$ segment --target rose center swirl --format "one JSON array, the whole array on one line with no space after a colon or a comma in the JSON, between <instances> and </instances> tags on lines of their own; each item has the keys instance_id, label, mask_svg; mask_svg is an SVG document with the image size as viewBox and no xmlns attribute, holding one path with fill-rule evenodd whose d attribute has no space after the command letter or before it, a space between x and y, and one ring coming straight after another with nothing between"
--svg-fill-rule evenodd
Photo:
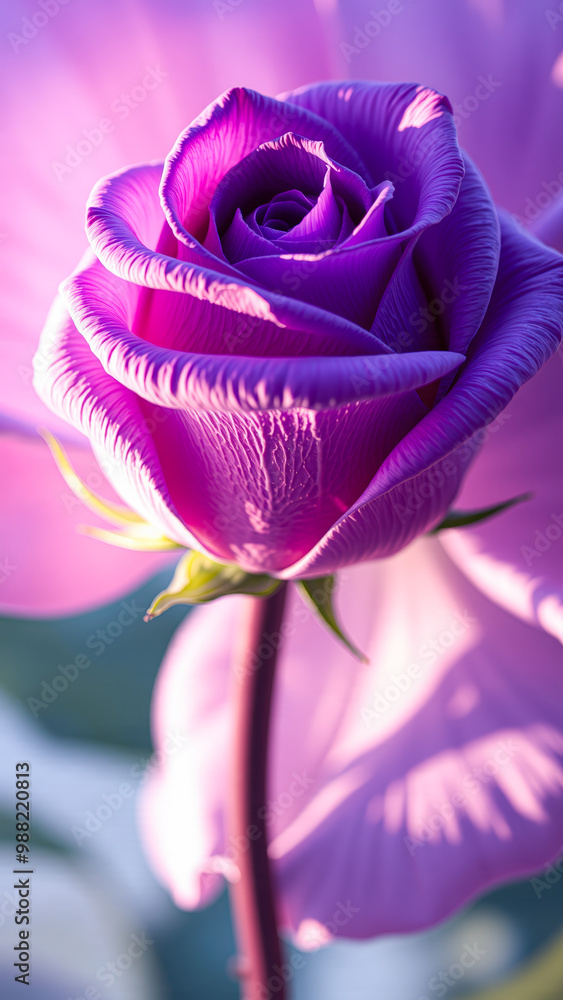
<instances>
[{"instance_id":1,"label":"rose center swirl","mask_svg":"<svg viewBox=\"0 0 563 1000\"><path fill-rule=\"evenodd\" d=\"M231 264L265 256L320 255L357 239L369 219L373 225L374 207L377 215L378 236L387 236L384 219L385 202L393 191L389 181L371 189L358 174L328 157L323 142L310 140L290 132L274 140L264 143L229 170L217 187L210 205L210 222L205 245L215 250L219 244L223 254Z\"/></svg>"}]
</instances>

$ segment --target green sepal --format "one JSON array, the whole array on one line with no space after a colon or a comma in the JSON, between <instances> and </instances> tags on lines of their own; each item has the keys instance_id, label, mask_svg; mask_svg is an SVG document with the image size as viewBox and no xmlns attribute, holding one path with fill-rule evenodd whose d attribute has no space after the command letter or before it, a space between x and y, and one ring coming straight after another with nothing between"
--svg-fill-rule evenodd
<instances>
[{"instance_id":1,"label":"green sepal","mask_svg":"<svg viewBox=\"0 0 563 1000\"><path fill-rule=\"evenodd\" d=\"M522 502L532 499L533 494L526 493L501 503L493 505L489 507L474 511L464 511L452 509L449 511L444 520L429 533L434 534L443 530L460 527L476 523L489 518L506 510Z\"/></svg>"},{"instance_id":2,"label":"green sepal","mask_svg":"<svg viewBox=\"0 0 563 1000\"><path fill-rule=\"evenodd\" d=\"M118 547L136 551L163 552L185 548L157 531L147 524L145 529L145 525L140 525L138 529L134 526L126 531L118 532L90 525L77 525L77 532Z\"/></svg>"},{"instance_id":3,"label":"green sepal","mask_svg":"<svg viewBox=\"0 0 563 1000\"><path fill-rule=\"evenodd\" d=\"M166 536L156 527L145 521L140 515L123 505L105 500L88 488L75 471L61 443L47 429L39 429L38 433L43 437L65 482L74 495L90 510L121 530L115 531L91 525L78 525L77 530L81 533L110 544L129 549L141 551L164 551L185 548Z\"/></svg>"},{"instance_id":4,"label":"green sepal","mask_svg":"<svg viewBox=\"0 0 563 1000\"><path fill-rule=\"evenodd\" d=\"M207 603L221 597L233 594L246 594L261 597L271 596L281 585L281 581L264 574L251 574L234 564L221 564L196 551L189 551L180 559L168 588L157 595L144 618L147 621L161 614L173 605L184 604L189 605Z\"/></svg>"},{"instance_id":5,"label":"green sepal","mask_svg":"<svg viewBox=\"0 0 563 1000\"><path fill-rule=\"evenodd\" d=\"M356 658L365 663L369 662L368 658L348 639L339 626L336 617L332 599L336 581L333 574L321 577L296 581L296 585L306 603L310 606L314 613L321 617L322 621Z\"/></svg>"}]
</instances>

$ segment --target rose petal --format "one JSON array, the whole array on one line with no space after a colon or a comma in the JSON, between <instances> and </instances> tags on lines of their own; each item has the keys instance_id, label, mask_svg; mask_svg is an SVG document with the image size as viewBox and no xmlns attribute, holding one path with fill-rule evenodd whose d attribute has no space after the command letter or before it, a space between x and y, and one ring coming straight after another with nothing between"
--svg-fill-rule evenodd
<instances>
[{"instance_id":1,"label":"rose petal","mask_svg":"<svg viewBox=\"0 0 563 1000\"><path fill-rule=\"evenodd\" d=\"M286 620L292 627L281 649L273 723L269 801L270 845L283 923L305 948L334 934L358 938L425 927L443 919L474 896L503 881L533 873L559 853L563 812L563 683L560 648L553 639L507 615L476 591L447 559L434 539L419 541L394 560L348 570L340 588L341 621L370 656L371 665L362 667L312 620L297 596L290 597ZM152 863L180 906L191 907L207 901L219 886L218 872L236 873L238 846L225 839L224 812L232 719L229 679L233 646L243 600L233 598L197 612L178 632L158 679L153 710L153 732L158 750L169 744L170 733L185 741L177 753L166 753L163 765L146 786L142 804L143 831ZM348 921L333 917L348 906Z\"/></svg>"},{"instance_id":2,"label":"rose petal","mask_svg":"<svg viewBox=\"0 0 563 1000\"><path fill-rule=\"evenodd\" d=\"M374 337L345 319L300 301L258 287L227 263L213 257L214 270L198 249L192 255L195 263L177 259L178 244L168 227L163 230L158 250L154 249L154 231L161 217L156 202L156 168L146 169L141 167L121 172L100 182L90 196L87 214L87 234L95 252L109 271L139 286L154 291L151 297L144 296L142 334L154 341L165 329L167 346L173 346L183 337L182 347L204 353L222 353L235 350L263 355L266 350L274 356L282 354L377 353L382 349ZM147 226L147 214L150 210L153 222Z\"/></svg>"},{"instance_id":3,"label":"rose petal","mask_svg":"<svg viewBox=\"0 0 563 1000\"><path fill-rule=\"evenodd\" d=\"M87 434L106 478L126 503L150 523L160 526L166 536L187 547L204 548L183 525L172 502L153 441L154 427L166 422L169 413L156 407L150 407L106 373L76 329L59 298L53 305L41 338L40 348L50 360L48 368L36 373L34 385L39 395L55 413ZM130 295L134 298L135 290L131 287Z\"/></svg>"},{"instance_id":4,"label":"rose petal","mask_svg":"<svg viewBox=\"0 0 563 1000\"><path fill-rule=\"evenodd\" d=\"M560 124L563 111L562 77L557 72L562 46L558 4L548 3L539 8L535 0L514 0L513 4L495 0L427 0L423 3L402 3L402 11L390 16L388 27L376 23L365 0L340 0L335 13L343 70L357 80L415 80L428 82L450 97L461 146L474 158L489 185L495 202L526 220L536 219L563 180ZM368 23L364 43L360 33Z\"/></svg>"},{"instance_id":5,"label":"rose petal","mask_svg":"<svg viewBox=\"0 0 563 1000\"><path fill-rule=\"evenodd\" d=\"M39 349L51 359L48 370L37 375L37 390L55 411L79 426L90 436L111 483L130 506L174 541L229 561L235 560L250 571L276 571L301 558L360 493L391 449L427 411L413 390L422 375L429 381L445 360L436 353L381 357L379 370L365 369L360 383L360 367L347 373L354 400L364 392L365 402L342 406L332 405L317 412L293 408L293 412L241 412L233 402L235 377L244 388L244 373L234 363L250 364L248 375L257 380L256 359L215 358L218 376L211 381L209 359L162 351L135 338L126 328L137 308L138 291L87 259L80 277L74 280L72 304L83 335L104 357L106 371L59 306L53 310ZM335 359L334 369L323 378L315 359L316 388L344 390L343 359ZM197 386L165 374L170 359L199 370ZM161 403L169 404L172 392L172 409L153 404L157 398L132 392L143 378L145 363ZM293 372L278 359L261 366L273 382ZM311 371L296 372L308 392L313 385ZM222 369L226 390L221 401L219 376ZM256 380L254 393L266 391ZM125 366L135 379L125 377ZM225 462L232 473L225 477ZM77 307L78 287L82 296Z\"/></svg>"},{"instance_id":6,"label":"rose petal","mask_svg":"<svg viewBox=\"0 0 563 1000\"><path fill-rule=\"evenodd\" d=\"M372 344L382 352L368 356L330 357L263 358L181 352L152 345L130 331L138 290L133 284L121 281L96 262L82 265L62 288L65 303L80 331L109 374L149 402L175 409L194 408L240 411L296 408L329 409L354 401L390 395L423 385L458 367L464 357L450 352L419 352L397 356L373 338ZM255 318L249 309L248 322Z\"/></svg>"},{"instance_id":7,"label":"rose petal","mask_svg":"<svg viewBox=\"0 0 563 1000\"><path fill-rule=\"evenodd\" d=\"M470 356L452 389L388 456L365 493L302 561L286 570L287 578L325 574L353 560L388 555L434 524L453 499L463 475L479 447L479 438L471 438L497 416L521 385L537 371L561 341L563 306L563 259L520 231L513 223L503 216L501 220L502 242L498 278L484 322L470 349Z\"/></svg>"},{"instance_id":8,"label":"rose petal","mask_svg":"<svg viewBox=\"0 0 563 1000\"><path fill-rule=\"evenodd\" d=\"M496 518L459 530L444 533L441 539L450 556L491 599L528 621L534 622L563 641L563 461L561 455L561 442L563 438L563 357L561 348L530 382L522 388L491 430L465 481L456 505L463 509L472 509L529 492L532 498Z\"/></svg>"},{"instance_id":9,"label":"rose petal","mask_svg":"<svg viewBox=\"0 0 563 1000\"><path fill-rule=\"evenodd\" d=\"M306 555L342 513L355 502L394 446L428 412L414 391L322 412L300 410L260 413L168 412L168 418L153 430L153 439L173 507L205 547L229 562L233 561L250 572L277 573Z\"/></svg>"},{"instance_id":10,"label":"rose petal","mask_svg":"<svg viewBox=\"0 0 563 1000\"><path fill-rule=\"evenodd\" d=\"M415 225L420 232L442 219L453 207L457 198L464 170L448 99L432 90L411 84L341 82L318 84L283 95L283 99L309 110L331 122L359 154L376 183L388 178L396 185L392 214L398 232Z\"/></svg>"},{"instance_id":11,"label":"rose petal","mask_svg":"<svg viewBox=\"0 0 563 1000\"><path fill-rule=\"evenodd\" d=\"M468 157L464 157L465 173L458 199L451 213L436 226L429 228L411 249L413 266L405 267L403 262L394 274L382 299L372 331L388 344L405 348L444 346L465 353L480 326L489 303L497 275L500 251L500 234L497 214L480 176ZM427 294L421 299L421 283Z\"/></svg>"},{"instance_id":12,"label":"rose petal","mask_svg":"<svg viewBox=\"0 0 563 1000\"><path fill-rule=\"evenodd\" d=\"M330 158L368 179L365 168L356 150L345 141L332 124L303 109L273 99L244 88L233 88L214 101L180 136L166 161L161 192L162 202L166 217L178 240L190 249L202 226L206 226L208 208L217 186L228 171L263 144L289 132L293 132L307 139L323 142Z\"/></svg>"}]
</instances>

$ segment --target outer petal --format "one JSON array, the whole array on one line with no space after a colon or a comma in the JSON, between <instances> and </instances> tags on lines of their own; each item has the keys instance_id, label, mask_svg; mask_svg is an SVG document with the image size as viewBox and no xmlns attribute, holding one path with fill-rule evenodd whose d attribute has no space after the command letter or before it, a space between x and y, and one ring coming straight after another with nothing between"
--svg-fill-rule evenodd
<instances>
[{"instance_id":1,"label":"outer petal","mask_svg":"<svg viewBox=\"0 0 563 1000\"><path fill-rule=\"evenodd\" d=\"M0 7L3 44L0 59L3 75L11 85L2 89L2 177L6 196L0 211L1 304L0 395L3 410L20 418L30 433L41 423L90 453L82 434L47 410L33 389L32 359L44 320L60 280L71 271L85 248L83 208L94 181L127 163L146 162L165 154L185 123L235 79L244 78L252 88L269 93L330 75L331 69L313 0L288 0L283 8L248 0L222 18L207 0L191 0L187 6L174 0L81 0L79 5L61 3L55 17L48 16L58 5L33 8L21 0ZM58 539L59 549L49 563L49 577L33 577L37 600L30 612L63 614L84 609L87 604L78 565L86 569L92 602L108 600L136 584L150 565L157 567L158 557L115 550L75 534L71 516L59 520L58 491L64 488L42 441L22 445L20 454L26 454L25 482L11 475L11 458L2 464L8 480L1 490L8 518L0 545L0 553L21 569L0 587L8 599L12 610L31 599L32 586L23 567L41 567L41 552L50 553L50 540ZM12 528L23 509L29 510L32 523ZM87 475L90 470L71 448L73 462ZM33 496L20 492L33 476ZM62 550L76 555L64 568ZM44 25L29 24L36 10ZM110 125L107 133L98 129L101 120ZM16 534L24 548L14 553ZM91 519L76 509L76 520ZM55 566L62 574L59 582L52 573ZM123 94L134 101L133 106L123 103ZM293 30L298 15L301 32Z\"/></svg>"},{"instance_id":2,"label":"outer petal","mask_svg":"<svg viewBox=\"0 0 563 1000\"><path fill-rule=\"evenodd\" d=\"M35 435L7 431L0 435L0 459L5 485L0 494L0 521L5 527L1 543L0 576L0 607L3 614L45 616L77 614L97 604L108 603L127 593L170 561L170 556L128 551L94 541L76 531L80 524L105 525L68 491L44 441ZM91 454L82 446L66 445L71 461L84 481L109 499L114 497Z\"/></svg>"},{"instance_id":3,"label":"outer petal","mask_svg":"<svg viewBox=\"0 0 563 1000\"><path fill-rule=\"evenodd\" d=\"M528 492L533 495L530 500L487 522L445 533L441 537L447 551L460 567L490 598L526 620L534 622L563 641L563 356L561 348L532 381L522 388L487 436L483 447L465 481L456 505L463 509L473 509Z\"/></svg>"},{"instance_id":4,"label":"outer petal","mask_svg":"<svg viewBox=\"0 0 563 1000\"><path fill-rule=\"evenodd\" d=\"M391 554L437 521L459 488L463 474L480 445L476 432L486 436L485 426L493 421L523 383L533 376L559 344L563 325L563 259L520 231L504 217L501 221L502 244L498 278L484 322L471 345L469 358L451 390L396 448L381 467L366 491L305 559L286 571L287 578L318 575L363 558Z\"/></svg>"},{"instance_id":5,"label":"outer petal","mask_svg":"<svg viewBox=\"0 0 563 1000\"><path fill-rule=\"evenodd\" d=\"M489 597L529 621L534 621L563 641L563 565L559 544L563 533L563 461L561 457L561 442L563 438L563 356L560 349L529 384L522 388L502 416L502 433L488 436L483 449L464 484L459 505L470 507L480 503L489 503L494 496L505 498L527 492L533 493L531 499L519 509L511 510L499 520L443 535L441 540L451 556ZM563 203L560 199L533 227L537 236L558 250L563 249Z\"/></svg>"},{"instance_id":6,"label":"outer petal","mask_svg":"<svg viewBox=\"0 0 563 1000\"><path fill-rule=\"evenodd\" d=\"M414 268L400 267L391 280L378 310L373 329L374 333L399 350L417 346L424 347L446 345L453 350L466 352L486 313L497 275L500 251L500 235L497 214L481 177L469 159L464 156L465 174L458 199L451 213L440 223L427 229L412 250ZM419 292L420 283L426 293L421 304Z\"/></svg>"},{"instance_id":7,"label":"outer petal","mask_svg":"<svg viewBox=\"0 0 563 1000\"><path fill-rule=\"evenodd\" d=\"M142 401L107 374L78 333L59 298L53 306L41 339L40 350L50 358L49 367L36 373L35 386L38 393L56 413L85 433L90 440L106 477L125 501L149 522L161 526L164 534L185 546L202 548L179 519L162 472L152 436L155 427L166 421L167 413L155 407L143 407Z\"/></svg>"},{"instance_id":8,"label":"outer petal","mask_svg":"<svg viewBox=\"0 0 563 1000\"><path fill-rule=\"evenodd\" d=\"M561 650L553 639L507 615L476 591L446 558L436 540L424 539L391 561L349 570L340 590L341 616L348 630L370 655L372 664L362 668L312 621L296 596L290 600L287 619L294 627L282 649L274 714L270 802L271 846L284 923L294 931L301 946L318 944L334 933L334 913L348 906L349 919L338 933L357 938L416 929L435 923L477 894L502 881L536 871L559 852L563 814L563 679ZM147 788L143 805L144 837L157 872L171 889L178 904L190 907L206 901L218 885L217 872L236 877L237 846L224 841L224 803L230 729L229 667L242 601L230 599L195 613L177 634L159 678L154 705L154 736L159 748L171 731L188 736L184 750L170 758Z\"/></svg>"},{"instance_id":9,"label":"outer petal","mask_svg":"<svg viewBox=\"0 0 563 1000\"><path fill-rule=\"evenodd\" d=\"M191 353L153 345L131 331L138 305L138 288L117 278L98 263L87 260L61 288L65 302L78 328L109 374L149 402L176 409L193 408L241 411L296 408L329 409L353 401L384 396L423 385L458 367L464 357L457 353L436 351L397 355L372 337L373 353L365 356L265 357ZM252 290L244 304L250 307L245 319L250 322L257 317L252 311Z\"/></svg>"},{"instance_id":10,"label":"outer petal","mask_svg":"<svg viewBox=\"0 0 563 1000\"><path fill-rule=\"evenodd\" d=\"M339 0L335 14L334 34L338 37L343 72L354 79L399 81L409 79L420 80L448 95L451 100L461 146L474 158L491 189L496 203L528 220L538 216L546 204L546 184L553 191L563 180L561 156L561 123L563 115L561 23L556 20L560 9L557 3L536 4L535 0L427 0L422 4L404 1L385 27L378 26L364 0ZM362 41L361 32L369 22L369 28Z\"/></svg>"},{"instance_id":11,"label":"outer petal","mask_svg":"<svg viewBox=\"0 0 563 1000\"><path fill-rule=\"evenodd\" d=\"M354 502L387 454L427 411L413 388L448 369L459 356L434 352L355 359L283 359L209 358L156 348L130 333L129 327L138 307L139 291L88 259L70 286L70 303L85 341L58 304L42 336L40 355L50 359L47 371L37 373L36 388L53 409L88 434L111 483L131 507L179 543L243 565L247 570L277 572L305 555L343 511ZM318 412L295 404L299 393L318 393ZM283 401L282 412L267 412L268 393ZM323 373L323 362L332 366ZM224 476L226 462L231 474Z\"/></svg>"}]
</instances>

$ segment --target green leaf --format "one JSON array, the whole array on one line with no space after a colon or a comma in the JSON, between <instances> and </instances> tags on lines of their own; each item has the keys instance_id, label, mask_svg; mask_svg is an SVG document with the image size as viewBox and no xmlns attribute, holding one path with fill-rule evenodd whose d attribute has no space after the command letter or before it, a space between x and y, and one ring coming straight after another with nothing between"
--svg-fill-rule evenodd
<instances>
[{"instance_id":1,"label":"green leaf","mask_svg":"<svg viewBox=\"0 0 563 1000\"><path fill-rule=\"evenodd\" d=\"M328 627L356 658L365 663L369 662L368 658L348 639L339 626L336 619L332 598L335 587L335 576L329 575L327 576L297 581L297 586L302 596L306 602Z\"/></svg>"},{"instance_id":2,"label":"green leaf","mask_svg":"<svg viewBox=\"0 0 563 1000\"><path fill-rule=\"evenodd\" d=\"M145 617L147 621L161 614L172 606L180 604L197 604L206 603L230 594L246 594L263 597L271 595L281 586L281 582L265 574L251 574L234 564L221 564L210 559L199 552L189 551L180 560L168 588L157 595Z\"/></svg>"},{"instance_id":3,"label":"green leaf","mask_svg":"<svg viewBox=\"0 0 563 1000\"><path fill-rule=\"evenodd\" d=\"M453 509L449 511L444 520L429 533L434 534L440 531L472 524L484 520L502 512L520 503L531 499L534 494L526 493L501 503L493 505L489 507L474 511L460 511Z\"/></svg>"}]
</instances>

